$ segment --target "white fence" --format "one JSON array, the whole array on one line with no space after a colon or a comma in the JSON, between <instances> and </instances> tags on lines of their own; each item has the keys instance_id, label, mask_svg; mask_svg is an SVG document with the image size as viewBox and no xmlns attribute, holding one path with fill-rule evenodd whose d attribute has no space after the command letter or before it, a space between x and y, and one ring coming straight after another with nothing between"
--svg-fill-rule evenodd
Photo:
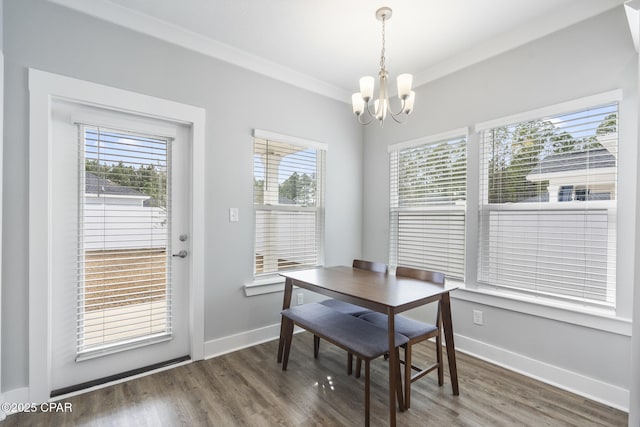
<instances>
[{"instance_id":1,"label":"white fence","mask_svg":"<svg viewBox=\"0 0 640 427\"><path fill-rule=\"evenodd\" d=\"M84 244L85 250L98 250L148 248L165 248L167 244L167 235L168 231L166 209L162 208L125 205L101 204L85 204L83 218Z\"/></svg>"}]
</instances>

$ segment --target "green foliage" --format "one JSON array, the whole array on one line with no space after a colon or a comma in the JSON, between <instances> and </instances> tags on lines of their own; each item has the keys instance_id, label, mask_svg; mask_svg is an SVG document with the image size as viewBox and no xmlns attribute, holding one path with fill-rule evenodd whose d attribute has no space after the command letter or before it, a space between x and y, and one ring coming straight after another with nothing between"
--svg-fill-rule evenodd
<instances>
[{"instance_id":1,"label":"green foliage","mask_svg":"<svg viewBox=\"0 0 640 427\"><path fill-rule=\"evenodd\" d=\"M257 204L264 204L264 188L265 184L264 180L257 180L254 176L254 203Z\"/></svg>"},{"instance_id":2,"label":"green foliage","mask_svg":"<svg viewBox=\"0 0 640 427\"><path fill-rule=\"evenodd\" d=\"M314 206L316 199L316 180L314 175L310 176L305 173L301 175L295 172L279 185L279 198L287 201L283 202L302 206Z\"/></svg>"},{"instance_id":3,"label":"green foliage","mask_svg":"<svg viewBox=\"0 0 640 427\"><path fill-rule=\"evenodd\" d=\"M130 165L126 165L121 161L116 164L109 165L90 159L86 159L85 164L85 170L119 185L137 190L150 197L149 206L162 207L166 207L167 183L166 171L158 169L152 164L135 168Z\"/></svg>"},{"instance_id":4,"label":"green foliage","mask_svg":"<svg viewBox=\"0 0 640 427\"><path fill-rule=\"evenodd\" d=\"M433 146L419 147L402 151L398 158L399 165L398 169L399 173L398 179L399 205L403 207L414 206L423 206L429 204L451 204L458 200L466 200L466 150L464 141L446 141Z\"/></svg>"},{"instance_id":5,"label":"green foliage","mask_svg":"<svg viewBox=\"0 0 640 427\"><path fill-rule=\"evenodd\" d=\"M492 154L490 158L488 179L489 193L489 203L498 203L519 202L527 199L540 197L546 190L549 182L530 182L525 178L539 162L545 148L553 149L554 145L561 150L566 150L569 134L554 135L554 126L551 122L538 120L500 128L493 129L493 139Z\"/></svg>"},{"instance_id":6,"label":"green foliage","mask_svg":"<svg viewBox=\"0 0 640 427\"><path fill-rule=\"evenodd\" d=\"M596 131L596 135L604 135L610 133L617 132L617 113L612 113L605 117L602 123L601 122Z\"/></svg>"}]
</instances>

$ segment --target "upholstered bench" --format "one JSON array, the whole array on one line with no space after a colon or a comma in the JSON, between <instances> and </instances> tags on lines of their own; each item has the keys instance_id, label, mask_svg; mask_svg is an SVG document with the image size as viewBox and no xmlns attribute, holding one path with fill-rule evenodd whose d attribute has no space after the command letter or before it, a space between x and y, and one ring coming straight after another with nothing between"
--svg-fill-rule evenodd
<instances>
[{"instance_id":1,"label":"upholstered bench","mask_svg":"<svg viewBox=\"0 0 640 427\"><path fill-rule=\"evenodd\" d=\"M293 334L294 324L358 357L365 362L365 425L369 426L370 418L370 361L388 352L389 348L387 331L359 318L337 311L318 303L313 303L292 307L282 311L283 329L284 350L282 364L282 369L286 371ZM406 336L396 333L395 335L396 355L399 347L409 342ZM401 382L398 380L398 387L396 391L400 408L404 410ZM400 368L399 363L394 367L390 366L389 369L396 369L398 377L400 379Z\"/></svg>"}]
</instances>

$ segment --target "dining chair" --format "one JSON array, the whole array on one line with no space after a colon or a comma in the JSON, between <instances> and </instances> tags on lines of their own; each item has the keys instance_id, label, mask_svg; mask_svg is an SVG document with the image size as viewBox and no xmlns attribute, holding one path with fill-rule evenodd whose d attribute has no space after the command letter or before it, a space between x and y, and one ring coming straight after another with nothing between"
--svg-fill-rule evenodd
<instances>
[{"instance_id":1,"label":"dining chair","mask_svg":"<svg viewBox=\"0 0 640 427\"><path fill-rule=\"evenodd\" d=\"M410 339L404 346L404 385L405 389L404 398L405 408L410 409L410 398L411 384L437 368L438 376L438 385L442 386L444 382L444 376L442 352L442 337L441 333L442 325L440 301L438 304L435 325L411 319L401 315L395 315L395 332L406 336ZM413 365L412 354L412 346L430 338L436 338L436 363L423 368ZM399 266L396 270L396 277L407 277L425 281L438 285L444 285L444 273ZM358 316L362 319L370 322L377 326L388 330L388 320L387 315L381 313L373 312ZM360 374L361 361L357 359L356 364L356 377Z\"/></svg>"},{"instance_id":2,"label":"dining chair","mask_svg":"<svg viewBox=\"0 0 640 427\"><path fill-rule=\"evenodd\" d=\"M338 299L328 299L320 302L320 304L342 313L358 317L369 313L373 313L373 311L354 304L349 303ZM385 263L355 259L352 261L352 268L360 269L378 273L388 274L388 267ZM314 334L314 358L318 357L320 338ZM353 355L349 352L348 357L348 374L351 375L353 362L352 364Z\"/></svg>"}]
</instances>

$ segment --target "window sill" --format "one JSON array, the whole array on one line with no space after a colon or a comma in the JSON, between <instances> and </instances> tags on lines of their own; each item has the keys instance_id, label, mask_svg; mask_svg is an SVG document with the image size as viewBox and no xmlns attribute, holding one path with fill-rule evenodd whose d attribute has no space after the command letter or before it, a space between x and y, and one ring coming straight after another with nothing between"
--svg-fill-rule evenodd
<instances>
[{"instance_id":1,"label":"window sill","mask_svg":"<svg viewBox=\"0 0 640 427\"><path fill-rule=\"evenodd\" d=\"M523 296L507 294L497 291L467 287L462 283L448 282L452 284L457 284L461 287L451 293L451 298L471 302L554 320L586 327L631 337L632 319L617 317L614 310L591 308L548 300Z\"/></svg>"},{"instance_id":2,"label":"window sill","mask_svg":"<svg viewBox=\"0 0 640 427\"><path fill-rule=\"evenodd\" d=\"M284 291L284 286L285 278L281 276L272 276L267 278L258 279L244 285L245 297L253 296Z\"/></svg>"}]
</instances>

